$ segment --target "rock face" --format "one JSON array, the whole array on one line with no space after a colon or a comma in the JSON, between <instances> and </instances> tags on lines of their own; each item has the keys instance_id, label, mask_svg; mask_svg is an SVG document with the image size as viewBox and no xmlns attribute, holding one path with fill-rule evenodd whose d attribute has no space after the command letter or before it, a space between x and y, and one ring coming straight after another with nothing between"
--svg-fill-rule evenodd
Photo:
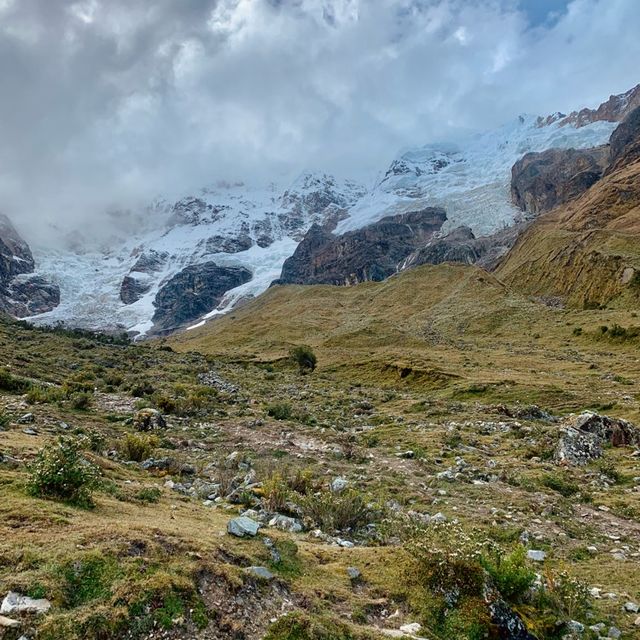
<instances>
[{"instance_id":1,"label":"rock face","mask_svg":"<svg viewBox=\"0 0 640 640\"><path fill-rule=\"evenodd\" d=\"M605 145L591 149L550 149L540 153L528 153L515 163L512 169L511 194L513 203L525 212L535 215L548 211L581 195L602 177L609 158L609 148Z\"/></svg>"},{"instance_id":2,"label":"rock face","mask_svg":"<svg viewBox=\"0 0 640 640\"><path fill-rule=\"evenodd\" d=\"M640 158L640 105L628 115L628 116L617 128L613 133L610 139L610 161L607 170L608 174L623 166L634 162Z\"/></svg>"},{"instance_id":3,"label":"rock face","mask_svg":"<svg viewBox=\"0 0 640 640\"><path fill-rule=\"evenodd\" d=\"M188 266L172 278L161 288L154 303L156 309L153 318L155 333L161 333L177 329L188 323L196 320L216 307L220 302L227 291L251 280L252 274L248 269L241 267L222 267L213 262Z\"/></svg>"},{"instance_id":4,"label":"rock face","mask_svg":"<svg viewBox=\"0 0 640 640\"><path fill-rule=\"evenodd\" d=\"M446 221L445 211L440 208L428 208L387 217L366 227L337 236L319 225L314 225L299 245L292 257L285 261L280 279L275 284L318 284L351 285L366 281L380 281L397 272L401 263L411 252L427 243Z\"/></svg>"},{"instance_id":5,"label":"rock face","mask_svg":"<svg viewBox=\"0 0 640 640\"><path fill-rule=\"evenodd\" d=\"M153 250L141 253L136 262L131 269L129 273L123 280L120 291L120 297L123 303L128 305L136 302L152 289L154 279L153 276L161 270L169 256L166 252L160 252Z\"/></svg>"},{"instance_id":6,"label":"rock face","mask_svg":"<svg viewBox=\"0 0 640 640\"><path fill-rule=\"evenodd\" d=\"M402 265L402 270L424 264L440 264L446 262L453 262L467 264L474 264L488 271L494 270L504 256L515 243L518 237L528 226L529 222L521 222L490 235L476 238L469 227L458 227L448 234L444 236L430 240L425 246L412 253Z\"/></svg>"},{"instance_id":7,"label":"rock face","mask_svg":"<svg viewBox=\"0 0 640 640\"><path fill-rule=\"evenodd\" d=\"M24 317L49 311L57 306L60 301L60 292L57 286L34 274L35 264L30 248L17 232L8 218L0 213L0 310L17 317Z\"/></svg>"}]
</instances>

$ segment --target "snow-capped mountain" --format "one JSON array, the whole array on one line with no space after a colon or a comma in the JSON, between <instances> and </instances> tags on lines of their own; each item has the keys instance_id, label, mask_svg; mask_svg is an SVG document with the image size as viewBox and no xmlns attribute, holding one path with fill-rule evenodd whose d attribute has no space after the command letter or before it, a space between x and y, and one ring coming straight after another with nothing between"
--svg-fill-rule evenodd
<instances>
[{"instance_id":1,"label":"snow-capped mountain","mask_svg":"<svg viewBox=\"0 0 640 640\"><path fill-rule=\"evenodd\" d=\"M326 175L305 173L285 190L273 184L263 188L254 188L241 183L223 183L203 189L198 195L182 198L171 207L155 207L157 226L106 250L82 251L55 250L35 247L34 252L40 273L58 284L61 292L61 304L53 311L31 318L36 323L66 322L89 328L125 329L139 335L149 334L158 318L158 309L154 306L159 293L179 274L187 268L212 263L221 268L250 270L251 278L219 297L214 293L206 315L211 316L229 309L241 299L261 293L278 277L284 260L290 255L311 225L316 223L333 227L364 194L364 188L356 183ZM185 324L199 319L200 315L179 324Z\"/></svg>"},{"instance_id":2,"label":"snow-capped mountain","mask_svg":"<svg viewBox=\"0 0 640 640\"><path fill-rule=\"evenodd\" d=\"M510 190L511 166L527 152L545 150L551 148L586 148L606 143L616 126L615 122L598 121L579 128L572 124L562 125L557 121L541 127L536 116L521 116L497 129L469 137L456 143L427 145L403 151L393 162L371 191L352 208L349 216L338 225L337 233L356 229L386 216L431 206L441 206L446 210L448 219L443 231L463 225L470 227L476 235L485 235L512 224L521 212L511 203Z\"/></svg>"},{"instance_id":3,"label":"snow-capped mountain","mask_svg":"<svg viewBox=\"0 0 640 640\"><path fill-rule=\"evenodd\" d=\"M80 240L73 251L34 247L37 273L60 287L60 305L52 311L31 317L37 323L65 322L77 326L105 329L121 328L141 336L193 325L226 311L245 298L261 294L281 274L282 268L312 225L340 234L353 231L389 217L423 211L430 207L442 207L447 214L440 235L465 224L476 236L487 235L514 224L523 214L511 202L510 188L511 168L525 153L553 148L586 148L604 144L627 111L640 100L640 86L630 92L612 97L597 109L546 117L520 116L500 128L448 143L429 144L402 151L369 190L356 183L321 173L305 173L287 188L273 184L258 188L241 183L220 183L170 204L159 200L142 213L136 234L89 252Z\"/></svg>"}]
</instances>

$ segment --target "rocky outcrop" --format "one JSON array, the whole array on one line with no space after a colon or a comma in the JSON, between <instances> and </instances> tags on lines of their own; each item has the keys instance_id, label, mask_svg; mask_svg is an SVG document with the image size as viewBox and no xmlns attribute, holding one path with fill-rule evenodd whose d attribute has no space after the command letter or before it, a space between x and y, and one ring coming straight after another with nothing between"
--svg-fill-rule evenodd
<instances>
[{"instance_id":1,"label":"rocky outcrop","mask_svg":"<svg viewBox=\"0 0 640 640\"><path fill-rule=\"evenodd\" d=\"M57 286L34 274L35 268L35 262L29 246L20 236L8 218L0 213L0 310L17 317L24 317L49 311L57 306L60 301L60 292Z\"/></svg>"},{"instance_id":2,"label":"rocky outcrop","mask_svg":"<svg viewBox=\"0 0 640 640\"><path fill-rule=\"evenodd\" d=\"M569 417L561 431L561 435L554 453L554 459L561 464L582 465L601 457L605 446L611 446L616 447L640 444L640 431L630 423L624 420L601 415L590 412L586 412L576 417Z\"/></svg>"},{"instance_id":3,"label":"rocky outcrop","mask_svg":"<svg viewBox=\"0 0 640 640\"><path fill-rule=\"evenodd\" d=\"M151 290L154 281L153 275L161 270L165 263L168 257L168 253L151 250L150 251L141 253L128 275L124 277L120 290L120 298L124 304L128 305L136 302Z\"/></svg>"},{"instance_id":4,"label":"rocky outcrop","mask_svg":"<svg viewBox=\"0 0 640 640\"><path fill-rule=\"evenodd\" d=\"M620 122L626 118L632 110L640 106L640 85L638 85L623 94L613 95L596 109L585 108L579 111L575 111L567 115L559 112L551 115L545 118L538 118L538 126L545 126L557 122L562 126L571 125L578 128L600 121L613 122Z\"/></svg>"},{"instance_id":5,"label":"rocky outcrop","mask_svg":"<svg viewBox=\"0 0 640 640\"><path fill-rule=\"evenodd\" d=\"M474 264L490 271L495 269L503 257L515 243L518 237L528 226L528 222L521 222L488 236L476 237L470 228L462 226L455 229L447 235L430 240L425 246L413 252L402 265L402 270L424 264L440 264L446 262L453 262L467 264Z\"/></svg>"},{"instance_id":6,"label":"rocky outcrop","mask_svg":"<svg viewBox=\"0 0 640 640\"><path fill-rule=\"evenodd\" d=\"M613 133L610 139L610 159L607 173L610 173L626 165L628 165L640 159L640 105L628 115L628 116L616 129Z\"/></svg>"},{"instance_id":7,"label":"rocky outcrop","mask_svg":"<svg viewBox=\"0 0 640 640\"><path fill-rule=\"evenodd\" d=\"M388 217L366 227L337 236L319 225L313 225L292 256L284 262L281 278L273 284L319 284L350 285L365 281L380 281L397 272L400 265L414 250L426 244L441 227L446 220L446 214L442 208L428 208Z\"/></svg>"},{"instance_id":8,"label":"rocky outcrop","mask_svg":"<svg viewBox=\"0 0 640 640\"><path fill-rule=\"evenodd\" d=\"M251 280L252 272L242 267L222 267L213 262L209 262L202 264L192 265L184 269L168 281L160 290L154 302L155 312L153 317L154 333L168 333L198 319L215 308L221 301L226 292Z\"/></svg>"},{"instance_id":9,"label":"rocky outcrop","mask_svg":"<svg viewBox=\"0 0 640 640\"><path fill-rule=\"evenodd\" d=\"M602 177L609 158L609 147L606 145L591 149L550 149L540 153L527 153L512 166L511 192L512 202L524 212L535 215L548 211L581 195Z\"/></svg>"}]
</instances>

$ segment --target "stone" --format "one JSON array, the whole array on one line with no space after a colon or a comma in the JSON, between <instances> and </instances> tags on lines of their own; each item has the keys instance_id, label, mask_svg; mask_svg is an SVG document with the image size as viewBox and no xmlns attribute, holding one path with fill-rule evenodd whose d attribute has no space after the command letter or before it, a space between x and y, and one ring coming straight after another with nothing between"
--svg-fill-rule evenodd
<instances>
[{"instance_id":1,"label":"stone","mask_svg":"<svg viewBox=\"0 0 640 640\"><path fill-rule=\"evenodd\" d=\"M532 215L539 215L581 195L602 177L609 158L609 149L607 144L599 147L584 149L565 149L553 148L540 152L531 152L526 154L512 166L511 189L512 202L522 210Z\"/></svg>"},{"instance_id":2,"label":"stone","mask_svg":"<svg viewBox=\"0 0 640 640\"><path fill-rule=\"evenodd\" d=\"M621 632L617 627L613 626L609 628L607 637L616 640L621 637L622 633Z\"/></svg>"},{"instance_id":3,"label":"stone","mask_svg":"<svg viewBox=\"0 0 640 640\"><path fill-rule=\"evenodd\" d=\"M415 452L411 450L406 451L395 454L397 458L406 459L414 459L415 457Z\"/></svg>"},{"instance_id":4,"label":"stone","mask_svg":"<svg viewBox=\"0 0 640 640\"><path fill-rule=\"evenodd\" d=\"M16 592L9 592L4 599L0 608L0 614L4 615L21 614L43 614L49 611L51 604L47 599L34 599L20 594Z\"/></svg>"},{"instance_id":5,"label":"stone","mask_svg":"<svg viewBox=\"0 0 640 640\"><path fill-rule=\"evenodd\" d=\"M421 624L417 623L408 623L400 627L400 631L407 634L416 635L420 632L422 628Z\"/></svg>"},{"instance_id":6,"label":"stone","mask_svg":"<svg viewBox=\"0 0 640 640\"><path fill-rule=\"evenodd\" d=\"M161 413L155 409L151 408L140 409L134 416L133 421L134 427L139 431L145 432L154 430L163 429L167 427L166 421Z\"/></svg>"},{"instance_id":7,"label":"stone","mask_svg":"<svg viewBox=\"0 0 640 640\"><path fill-rule=\"evenodd\" d=\"M634 621L634 625L640 627L640 616Z\"/></svg>"},{"instance_id":8,"label":"stone","mask_svg":"<svg viewBox=\"0 0 640 640\"><path fill-rule=\"evenodd\" d=\"M539 550L527 550L527 559L537 562L543 562L546 557L546 552Z\"/></svg>"},{"instance_id":9,"label":"stone","mask_svg":"<svg viewBox=\"0 0 640 640\"><path fill-rule=\"evenodd\" d=\"M18 621L7 617L2 615L0 615L0 627L7 628L15 628L19 627L21 623Z\"/></svg>"},{"instance_id":10,"label":"stone","mask_svg":"<svg viewBox=\"0 0 640 640\"><path fill-rule=\"evenodd\" d=\"M570 620L567 624L567 630L575 634L582 634L585 629L584 625L578 621Z\"/></svg>"},{"instance_id":11,"label":"stone","mask_svg":"<svg viewBox=\"0 0 640 640\"><path fill-rule=\"evenodd\" d=\"M443 513L439 512L435 514L435 515L431 517L430 522L438 524L442 524L447 522L447 518Z\"/></svg>"},{"instance_id":12,"label":"stone","mask_svg":"<svg viewBox=\"0 0 640 640\"><path fill-rule=\"evenodd\" d=\"M347 569L347 573L350 579L350 580L355 581L359 580L362 576L360 570L355 567L348 567Z\"/></svg>"},{"instance_id":13,"label":"stone","mask_svg":"<svg viewBox=\"0 0 640 640\"><path fill-rule=\"evenodd\" d=\"M640 610L640 605L634 602L628 602L624 604L624 609L626 612L633 613L638 613Z\"/></svg>"},{"instance_id":14,"label":"stone","mask_svg":"<svg viewBox=\"0 0 640 640\"><path fill-rule=\"evenodd\" d=\"M260 524L250 518L241 516L233 519L228 522L227 529L228 533L237 537L243 537L247 536L252 537L256 536L260 527Z\"/></svg>"},{"instance_id":15,"label":"stone","mask_svg":"<svg viewBox=\"0 0 640 640\"><path fill-rule=\"evenodd\" d=\"M336 477L331 483L330 487L332 492L336 493L340 493L346 489L348 485L348 481L344 478L340 477Z\"/></svg>"},{"instance_id":16,"label":"stone","mask_svg":"<svg viewBox=\"0 0 640 640\"><path fill-rule=\"evenodd\" d=\"M266 568L261 566L250 566L245 569L245 573L250 575L261 580L270 581L276 577Z\"/></svg>"},{"instance_id":17,"label":"stone","mask_svg":"<svg viewBox=\"0 0 640 640\"><path fill-rule=\"evenodd\" d=\"M30 424L35 422L35 417L33 413L27 413L20 417L17 421L20 424Z\"/></svg>"},{"instance_id":18,"label":"stone","mask_svg":"<svg viewBox=\"0 0 640 640\"><path fill-rule=\"evenodd\" d=\"M277 528L292 533L300 533L303 529L302 523L297 519L279 514L278 514L269 521L269 526Z\"/></svg>"},{"instance_id":19,"label":"stone","mask_svg":"<svg viewBox=\"0 0 640 640\"><path fill-rule=\"evenodd\" d=\"M273 563L278 564L281 562L282 558L274 543L272 539L264 536L263 541L264 546L268 549L271 559Z\"/></svg>"}]
</instances>

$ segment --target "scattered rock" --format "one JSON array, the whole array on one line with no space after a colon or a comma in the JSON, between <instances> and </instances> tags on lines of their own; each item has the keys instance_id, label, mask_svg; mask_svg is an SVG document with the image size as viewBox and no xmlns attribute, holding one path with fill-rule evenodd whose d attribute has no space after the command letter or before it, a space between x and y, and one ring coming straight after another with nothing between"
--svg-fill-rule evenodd
<instances>
[{"instance_id":1,"label":"scattered rock","mask_svg":"<svg viewBox=\"0 0 640 640\"><path fill-rule=\"evenodd\" d=\"M261 566L251 566L245 569L245 573L250 575L261 580L270 581L276 577L266 568Z\"/></svg>"},{"instance_id":2,"label":"scattered rock","mask_svg":"<svg viewBox=\"0 0 640 640\"><path fill-rule=\"evenodd\" d=\"M422 627L419 623L410 623L401 626L400 631L407 634L416 635L419 633Z\"/></svg>"},{"instance_id":3,"label":"scattered rock","mask_svg":"<svg viewBox=\"0 0 640 640\"><path fill-rule=\"evenodd\" d=\"M19 614L43 614L49 611L51 604L47 599L34 599L20 594L16 592L9 592L4 599L0 608L0 614L6 615Z\"/></svg>"},{"instance_id":4,"label":"scattered rock","mask_svg":"<svg viewBox=\"0 0 640 640\"><path fill-rule=\"evenodd\" d=\"M200 385L211 387L221 392L231 394L236 394L238 391L238 387L223 378L213 370L198 375L198 381Z\"/></svg>"},{"instance_id":5,"label":"scattered rock","mask_svg":"<svg viewBox=\"0 0 640 640\"><path fill-rule=\"evenodd\" d=\"M347 573L350 579L350 580L355 581L359 580L362 576L360 570L355 567L348 567L347 569Z\"/></svg>"},{"instance_id":6,"label":"scattered rock","mask_svg":"<svg viewBox=\"0 0 640 640\"><path fill-rule=\"evenodd\" d=\"M303 529L302 523L297 519L279 514L278 514L269 521L269 526L277 528L292 533L300 533Z\"/></svg>"},{"instance_id":7,"label":"scattered rock","mask_svg":"<svg viewBox=\"0 0 640 640\"><path fill-rule=\"evenodd\" d=\"M27 413L20 417L17 421L20 424L30 424L35 422L35 417L33 413Z\"/></svg>"},{"instance_id":8,"label":"scattered rock","mask_svg":"<svg viewBox=\"0 0 640 640\"><path fill-rule=\"evenodd\" d=\"M133 424L136 429L143 432L166 428L167 426L166 421L160 412L151 408L145 408L136 413L133 419Z\"/></svg>"},{"instance_id":9,"label":"scattered rock","mask_svg":"<svg viewBox=\"0 0 640 640\"><path fill-rule=\"evenodd\" d=\"M0 627L7 628L17 628L19 627L21 623L19 621L0 615Z\"/></svg>"},{"instance_id":10,"label":"scattered rock","mask_svg":"<svg viewBox=\"0 0 640 640\"><path fill-rule=\"evenodd\" d=\"M340 477L336 477L331 483L330 487L332 492L339 493L346 489L348 485L348 481L344 478Z\"/></svg>"},{"instance_id":11,"label":"scattered rock","mask_svg":"<svg viewBox=\"0 0 640 640\"><path fill-rule=\"evenodd\" d=\"M227 526L228 533L237 537L243 537L247 536L252 537L256 536L260 527L259 523L247 517L243 516L230 520Z\"/></svg>"}]
</instances>

